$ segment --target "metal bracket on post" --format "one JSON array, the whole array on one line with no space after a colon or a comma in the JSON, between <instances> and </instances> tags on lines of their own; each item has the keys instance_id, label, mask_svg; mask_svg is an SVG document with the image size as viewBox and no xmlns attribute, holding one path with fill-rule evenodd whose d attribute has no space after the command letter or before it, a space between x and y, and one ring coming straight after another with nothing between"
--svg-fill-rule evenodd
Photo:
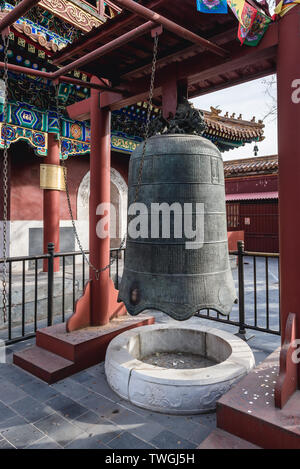
<instances>
[{"instance_id":1,"label":"metal bracket on post","mask_svg":"<svg viewBox=\"0 0 300 469\"><path fill-rule=\"evenodd\" d=\"M157 26L159 27L154 28L151 30L151 34L152 38L157 37L155 36L160 36L163 32L163 26L161 25Z\"/></svg>"}]
</instances>

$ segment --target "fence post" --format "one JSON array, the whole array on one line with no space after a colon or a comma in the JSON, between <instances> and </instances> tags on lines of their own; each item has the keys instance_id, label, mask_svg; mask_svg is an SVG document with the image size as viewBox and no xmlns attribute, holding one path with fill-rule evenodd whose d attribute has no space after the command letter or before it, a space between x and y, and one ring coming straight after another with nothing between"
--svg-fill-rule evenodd
<instances>
[{"instance_id":1,"label":"fence post","mask_svg":"<svg viewBox=\"0 0 300 469\"><path fill-rule=\"evenodd\" d=\"M244 241L238 241L238 278L239 300L239 330L236 335L245 340L246 340L245 317L245 309L244 286Z\"/></svg>"},{"instance_id":2,"label":"fence post","mask_svg":"<svg viewBox=\"0 0 300 469\"><path fill-rule=\"evenodd\" d=\"M54 243L48 243L48 256L49 254L48 261L48 308L47 321L47 325L50 326L52 325L53 313L53 299L54 277L54 247L55 249Z\"/></svg>"}]
</instances>

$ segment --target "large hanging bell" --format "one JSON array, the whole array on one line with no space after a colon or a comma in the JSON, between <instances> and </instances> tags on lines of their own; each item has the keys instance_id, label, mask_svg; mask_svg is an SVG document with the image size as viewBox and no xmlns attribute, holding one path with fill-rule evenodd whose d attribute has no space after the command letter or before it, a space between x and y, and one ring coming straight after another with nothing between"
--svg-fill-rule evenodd
<instances>
[{"instance_id":1,"label":"large hanging bell","mask_svg":"<svg viewBox=\"0 0 300 469\"><path fill-rule=\"evenodd\" d=\"M220 152L212 142L197 135L174 135L158 135L150 138L146 146L141 183L138 194L139 211L134 218L131 204L135 201L143 152L143 143L132 153L129 168L129 188L128 201L129 207L127 240L124 271L118 299L124 302L130 315L136 315L146 309L155 309L164 312L177 320L186 320L199 310L209 308L228 316L236 298L236 294L229 261L226 216L223 161ZM196 220L202 218L202 226L198 227L201 236L193 242L185 232L185 220L192 216L194 225ZM163 206L157 204L164 204L165 210L173 204L184 207L181 214L170 211L170 237L166 236L168 220L164 220L163 211L157 210ZM182 236L178 237L180 230L180 216L182 221ZM159 227L152 225L159 220Z\"/></svg>"}]
</instances>

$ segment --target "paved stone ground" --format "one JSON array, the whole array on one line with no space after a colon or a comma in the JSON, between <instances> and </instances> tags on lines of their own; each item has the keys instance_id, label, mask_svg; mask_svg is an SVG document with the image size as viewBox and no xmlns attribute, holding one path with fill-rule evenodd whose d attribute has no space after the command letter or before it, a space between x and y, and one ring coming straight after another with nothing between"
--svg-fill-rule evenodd
<instances>
[{"instance_id":1,"label":"paved stone ground","mask_svg":"<svg viewBox=\"0 0 300 469\"><path fill-rule=\"evenodd\" d=\"M0 448L24 448L53 449L58 448L73 449L105 449L154 449L192 449L198 446L216 426L215 414L191 416L171 416L154 413L134 407L114 394L106 382L103 363L90 368L51 386L25 372L12 364L12 352L29 347L35 341L29 340L7 347L7 363L0 364ZM272 335L256 332L254 338L248 343L253 348L257 364L279 345L280 338ZM207 324L233 332L237 332L235 327L193 317L189 322ZM161 313L155 313L157 322L164 323L173 321Z\"/></svg>"}]
</instances>

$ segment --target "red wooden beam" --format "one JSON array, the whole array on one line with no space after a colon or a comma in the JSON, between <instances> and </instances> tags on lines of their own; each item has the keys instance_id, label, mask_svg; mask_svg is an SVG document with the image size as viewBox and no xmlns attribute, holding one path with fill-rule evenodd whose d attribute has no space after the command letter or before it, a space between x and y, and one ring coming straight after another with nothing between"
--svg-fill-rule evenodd
<instances>
[{"instance_id":1,"label":"red wooden beam","mask_svg":"<svg viewBox=\"0 0 300 469\"><path fill-rule=\"evenodd\" d=\"M70 77L64 76L60 76L58 79L59 81L93 89L96 89L100 91L107 91L118 94L122 93L125 91L107 86L89 82L87 82ZM53 81L57 80L57 78L53 76L53 72L46 72L16 65L14 64L8 64L8 70L13 72L22 74L31 75L47 79ZM0 61L0 69L5 69L5 63Z\"/></svg>"},{"instance_id":2,"label":"red wooden beam","mask_svg":"<svg viewBox=\"0 0 300 469\"><path fill-rule=\"evenodd\" d=\"M0 33L1 33L10 26L16 21L23 15L33 7L38 4L40 0L23 0L8 13L5 16L0 22Z\"/></svg>"},{"instance_id":3,"label":"red wooden beam","mask_svg":"<svg viewBox=\"0 0 300 469\"><path fill-rule=\"evenodd\" d=\"M79 69L83 67L87 64L94 61L98 58L137 38L145 34L155 28L157 24L149 21L140 26L125 34L115 39L91 52L63 67L52 74L53 78L57 78L75 69Z\"/></svg>"},{"instance_id":4,"label":"red wooden beam","mask_svg":"<svg viewBox=\"0 0 300 469\"><path fill-rule=\"evenodd\" d=\"M210 51L214 53L223 57L228 56L228 52L224 49L187 29L183 27L163 16L139 4L132 0L116 0L115 3L120 6L135 13L140 16L144 18L157 23L163 26L167 30L193 43L197 44Z\"/></svg>"},{"instance_id":5,"label":"red wooden beam","mask_svg":"<svg viewBox=\"0 0 300 469\"><path fill-rule=\"evenodd\" d=\"M112 35L119 32L118 31L121 26L123 28L128 26L139 15L133 14L122 20L122 22L118 21L111 25L108 29L104 29L102 25L100 28L98 34L88 38L78 45L71 45L58 52L53 60L53 64L57 65L62 63L68 60L73 60L74 56L79 55L87 48L92 47L97 44L101 41L103 41ZM154 0L149 6L149 8L154 8L160 5L160 4L166 0Z\"/></svg>"},{"instance_id":6,"label":"red wooden beam","mask_svg":"<svg viewBox=\"0 0 300 469\"><path fill-rule=\"evenodd\" d=\"M231 58L225 61L220 57L212 56L209 52L201 53L190 58L185 59L177 64L167 64L157 72L156 76L155 85L154 96L161 96L161 88L168 78L168 77L176 75L177 82L187 80L189 85L196 84L203 80L207 80L212 79L219 75L247 67L252 64L257 64L262 61L271 59L276 61L276 51L278 43L278 24L274 23L270 27L260 44L256 47L241 47L237 41L233 41L228 48L230 52ZM121 80L119 87L126 89L128 95L120 101L112 103L112 110L119 109L125 106L147 99L149 91L149 75L136 79L131 78L129 82ZM242 83L251 80L251 74L246 74L239 79L238 83ZM268 66L265 72L262 69L260 76L268 75L270 72L270 66ZM230 83L225 83L224 88L230 86ZM208 93L209 89L204 92Z\"/></svg>"},{"instance_id":7,"label":"red wooden beam","mask_svg":"<svg viewBox=\"0 0 300 469\"><path fill-rule=\"evenodd\" d=\"M66 107L69 117L73 120L77 120L82 121L90 119L90 115L91 101L89 97L88 99L82 100Z\"/></svg>"}]
</instances>

